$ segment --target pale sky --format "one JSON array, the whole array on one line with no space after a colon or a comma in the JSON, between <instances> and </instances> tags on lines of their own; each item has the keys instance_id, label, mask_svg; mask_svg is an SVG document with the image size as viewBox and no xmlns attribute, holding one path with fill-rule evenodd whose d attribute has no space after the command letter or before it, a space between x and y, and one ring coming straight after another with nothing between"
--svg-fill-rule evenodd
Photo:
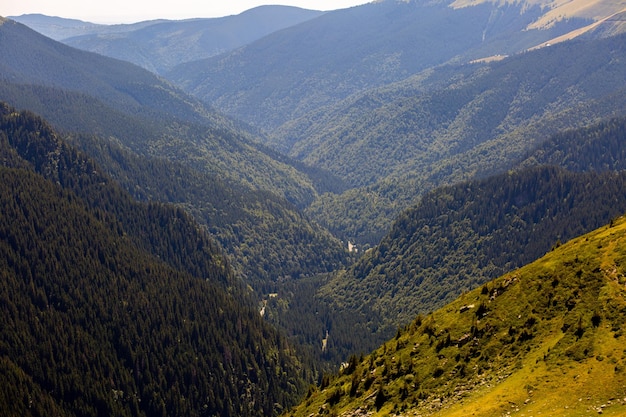
<instances>
[{"instance_id":1,"label":"pale sky","mask_svg":"<svg viewBox=\"0 0 626 417\"><path fill-rule=\"evenodd\" d=\"M287 5L316 10L332 10L346 8L357 5L368 3L370 0L251 0L105 0L0 0L0 16L18 16L24 14L35 13L83 20L95 23L127 23L160 18L176 20L181 19L199 17L219 17L237 14L257 6L266 4Z\"/></svg>"}]
</instances>

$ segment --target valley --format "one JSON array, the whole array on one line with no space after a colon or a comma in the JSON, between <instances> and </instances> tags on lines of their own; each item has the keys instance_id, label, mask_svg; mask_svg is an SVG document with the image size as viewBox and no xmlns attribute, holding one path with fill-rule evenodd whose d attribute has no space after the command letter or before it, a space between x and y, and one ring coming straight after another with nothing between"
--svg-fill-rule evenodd
<instances>
[{"instance_id":1,"label":"valley","mask_svg":"<svg viewBox=\"0 0 626 417\"><path fill-rule=\"evenodd\" d=\"M0 172L3 186L0 237L0 268L3 330L0 334L0 415L54 415L405 416L626 414L623 338L625 308L622 251L626 209L626 3L620 0L571 1L527 0L521 2L386 0L325 12L286 6L262 6L225 18L147 21L117 26L33 14L0 19Z\"/></svg>"}]
</instances>

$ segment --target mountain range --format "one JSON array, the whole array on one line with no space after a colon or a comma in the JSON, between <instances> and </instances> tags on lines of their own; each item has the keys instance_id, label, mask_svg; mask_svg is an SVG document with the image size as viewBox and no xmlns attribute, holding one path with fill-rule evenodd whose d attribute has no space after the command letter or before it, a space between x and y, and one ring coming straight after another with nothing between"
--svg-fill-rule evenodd
<instances>
[{"instance_id":1,"label":"mountain range","mask_svg":"<svg viewBox=\"0 0 626 417\"><path fill-rule=\"evenodd\" d=\"M315 112L290 123L279 130L281 139L276 146L287 149L293 157L324 168L347 180L354 188L341 195L328 195L308 207L308 213L339 236L363 243L376 242L387 229L391 218L417 201L421 195L434 187L506 171L518 161L536 144L562 129L581 127L595 120L624 114L623 92L626 79L621 63L624 58L624 34L606 39L570 42L529 52L493 63L442 67L383 88L375 89L342 101L331 109ZM341 213L347 204L359 215L357 222L349 222L334 213Z\"/></svg>"},{"instance_id":2,"label":"mountain range","mask_svg":"<svg viewBox=\"0 0 626 417\"><path fill-rule=\"evenodd\" d=\"M242 46L271 33L319 16L322 12L286 6L261 6L237 15L220 18L191 19L179 21L159 20L140 22L134 24L100 25L76 20L59 18L42 15L24 15L11 18L30 27L46 36L74 47L130 62L159 74L163 74L175 66L188 62L211 57Z\"/></svg>"},{"instance_id":3,"label":"mountain range","mask_svg":"<svg viewBox=\"0 0 626 417\"><path fill-rule=\"evenodd\" d=\"M7 18L0 21L0 99L3 103L0 142L4 202L0 265L5 322L0 339L2 414L36 415L50 409L60 415L345 415L500 415L516 411L554 415L589 411L620 415L621 400L614 388L623 385L620 323L623 319L620 242L626 208L624 166L626 122L623 1L384 1L325 13L270 5L223 19L164 20L110 26L43 16L22 16L25 22L63 41L59 43ZM590 387L588 377L606 389Z\"/></svg>"},{"instance_id":4,"label":"mountain range","mask_svg":"<svg viewBox=\"0 0 626 417\"><path fill-rule=\"evenodd\" d=\"M622 40L549 48L494 63L480 58L513 55L556 40L559 35L589 39L612 37L623 29L621 13L626 6L623 2L561 3L539 1L494 3L489 1L463 2L384 1L322 14L215 57L182 65L165 76L209 104L263 130L264 134L249 137L294 158L331 172L349 185L347 192L322 195L305 201L306 214L338 237L366 247L375 244L389 228L394 218L432 187L506 169L541 136L549 135L579 119L581 125L595 118L619 115L620 102L605 104L601 101L618 101L624 81L618 60L612 60L612 54L622 54ZM205 79L209 88L224 89L225 93L205 94L200 86ZM231 94L250 111L238 111L227 96ZM385 54L394 56L395 64L385 65ZM509 144L513 139L521 144L514 151ZM481 126L489 112L491 126ZM562 63L571 61L571 68L565 71ZM589 71L596 71L592 77L581 76ZM597 59L595 70L587 66Z\"/></svg>"},{"instance_id":5,"label":"mountain range","mask_svg":"<svg viewBox=\"0 0 626 417\"><path fill-rule=\"evenodd\" d=\"M513 55L571 33L609 16L615 18L605 23L613 28L601 34L623 30L620 13L626 9L624 1L576 2L578 8L568 2L542 1L501 2L481 1L433 1L413 0L407 1L385 0L330 13L268 36L225 55L180 65L165 75L183 88L228 113L271 132L286 122L347 97L354 93L404 79L428 68L451 62L461 63L493 57Z\"/></svg>"}]
</instances>

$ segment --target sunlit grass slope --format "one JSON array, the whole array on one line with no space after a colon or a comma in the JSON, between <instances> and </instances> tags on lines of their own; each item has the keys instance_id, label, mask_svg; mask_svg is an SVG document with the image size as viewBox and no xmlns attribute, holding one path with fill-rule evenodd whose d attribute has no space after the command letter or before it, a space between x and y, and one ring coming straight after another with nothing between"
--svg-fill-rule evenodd
<instances>
[{"instance_id":1,"label":"sunlit grass slope","mask_svg":"<svg viewBox=\"0 0 626 417\"><path fill-rule=\"evenodd\" d=\"M308 398L287 414L295 416L327 415L348 416L504 416L551 416L626 415L626 226L626 219L621 218L602 228L557 247L537 261L465 294L449 305L426 316L421 316L369 356L349 359L338 377L323 381L321 388L311 389Z\"/></svg>"}]
</instances>

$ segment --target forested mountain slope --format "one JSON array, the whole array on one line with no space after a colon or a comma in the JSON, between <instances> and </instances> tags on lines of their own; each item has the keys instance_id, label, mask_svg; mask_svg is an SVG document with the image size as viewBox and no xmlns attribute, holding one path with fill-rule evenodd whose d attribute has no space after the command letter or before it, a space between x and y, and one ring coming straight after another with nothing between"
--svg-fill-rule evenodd
<instances>
[{"instance_id":1,"label":"forested mountain slope","mask_svg":"<svg viewBox=\"0 0 626 417\"><path fill-rule=\"evenodd\" d=\"M527 154L521 163L517 164L519 168L536 165L557 165L571 171L579 172L588 171L622 171L626 169L626 146L623 145L626 138L626 118L621 118L613 118L578 129L569 129L554 135Z\"/></svg>"},{"instance_id":2,"label":"forested mountain slope","mask_svg":"<svg viewBox=\"0 0 626 417\"><path fill-rule=\"evenodd\" d=\"M0 109L0 203L2 214L0 218L0 290L2 323L0 349L0 406L4 416L51 415L68 416L113 415L136 416L171 415L273 415L296 398L307 375L291 347L252 309L222 254L184 211L160 204L138 204L102 173L97 165L59 139L39 118L3 105Z\"/></svg>"},{"instance_id":3,"label":"forested mountain slope","mask_svg":"<svg viewBox=\"0 0 626 417\"><path fill-rule=\"evenodd\" d=\"M391 176L400 177L410 171L434 171L425 168L465 154L482 145L492 159L487 164L504 166L539 141L563 129L583 127L591 120L625 112L620 102L602 104L620 93L626 84L626 74L621 65L626 56L626 35L595 41L575 41L523 54L486 66L477 65L453 66L433 70L385 88L374 90L353 97L330 111L294 122L282 134L283 141L276 145L289 150L292 156L335 172L355 186L369 185ZM487 168L476 167L473 171L490 172Z\"/></svg>"},{"instance_id":4,"label":"forested mountain slope","mask_svg":"<svg viewBox=\"0 0 626 417\"><path fill-rule=\"evenodd\" d=\"M497 276L538 258L558 244L609 222L626 211L626 170L615 171L611 161L617 161L625 149L624 132L625 118L604 122L591 128L567 132L554 137L535 152L546 160L578 161L579 173L552 166L533 166L479 180L438 188L426 194L417 205L403 213L395 222L390 232L381 242L345 271L339 273L318 291L318 296L337 311L353 311L354 329L367 328L376 336L365 339L365 351L393 334L398 325L407 324L417 313L426 313L440 307L465 291L470 290Z\"/></svg>"},{"instance_id":5,"label":"forested mountain slope","mask_svg":"<svg viewBox=\"0 0 626 417\"><path fill-rule=\"evenodd\" d=\"M66 132L80 132L72 135L74 143L99 161L105 171L118 180L137 198L175 203L194 214L199 222L206 225L233 258L236 270L261 292L273 292L277 280L329 271L345 264L347 254L342 244L323 229L303 216L299 210L320 192L342 188L341 182L321 170L312 169L268 149L262 149L249 140L249 134L239 130L235 123L215 114L216 122L210 117L192 124L162 113L156 119L145 109L157 105L168 107L168 100L153 102L151 97L134 112L100 95L91 96L92 87L85 87L82 92L71 91L73 83L63 83L63 88L49 86L47 80L55 74L28 77L29 84L16 84L0 80L0 92L3 98L15 106L35 111ZM42 43L46 52L39 60L52 71L60 61L68 73L83 65L89 68L88 53L77 51L46 39L22 26L15 24L25 41L14 45L2 44L8 50L29 50L31 43ZM149 89L156 77L138 68L144 75L145 85L141 85L133 94ZM117 83L125 77L119 72L119 79L105 83L114 91L125 90ZM79 56L78 62L70 64L64 55L68 51ZM8 64L17 72L20 66L14 62ZM96 71L91 75L99 82L103 82ZM64 52L58 56L53 52L58 47ZM6 29L10 22L0 26L0 31ZM30 62L25 55L23 63Z\"/></svg>"},{"instance_id":6,"label":"forested mountain slope","mask_svg":"<svg viewBox=\"0 0 626 417\"><path fill-rule=\"evenodd\" d=\"M182 270L199 277L211 275L229 278L221 283L226 287L240 285L235 278L223 273L217 274L214 270L216 265L221 264L225 267L227 262L219 252L216 246L182 210L159 204L142 205L136 202L102 171L93 161L70 146L43 120L30 112L19 112L4 103L0 103L0 126L3 132L2 162L6 167L29 169L34 171L49 181L69 190L94 210L102 211L103 220L119 223L124 226L126 237L132 240L135 245L168 263L174 268ZM171 248L172 242L160 240L162 232L156 226L171 228L174 223L179 223L168 235L169 239L177 241L177 249Z\"/></svg>"},{"instance_id":7,"label":"forested mountain slope","mask_svg":"<svg viewBox=\"0 0 626 417\"><path fill-rule=\"evenodd\" d=\"M533 415L568 416L599 414L613 416L624 415L625 400L622 392L626 383L623 325L626 321L626 269L626 222L623 217L588 234L572 240L538 260L469 292L431 314L419 316L371 354L363 358L352 357L336 378L325 381L320 391L315 391L299 406L284 414L290 416L309 416L316 413L346 416L472 416Z\"/></svg>"},{"instance_id":8,"label":"forested mountain slope","mask_svg":"<svg viewBox=\"0 0 626 417\"><path fill-rule=\"evenodd\" d=\"M217 114L212 115L196 101L146 70L129 63L74 49L45 37L14 21L2 18L0 22L0 51L4 58L0 67L0 75L2 79L15 83L47 85L85 93L133 115L141 114L155 118L165 115L195 122L205 122L210 115L217 119Z\"/></svg>"},{"instance_id":9,"label":"forested mountain slope","mask_svg":"<svg viewBox=\"0 0 626 417\"><path fill-rule=\"evenodd\" d=\"M260 296L276 292L280 281L303 278L312 274L331 272L348 264L349 255L346 247L323 228L312 222L293 205L269 192L252 190L237 183L223 181L219 177L202 173L183 164L164 160L140 157L114 144L92 136L78 135L70 140L105 166L108 172L140 200L169 202L183 208L204 225L228 255L237 274L253 287Z\"/></svg>"},{"instance_id":10,"label":"forested mountain slope","mask_svg":"<svg viewBox=\"0 0 626 417\"><path fill-rule=\"evenodd\" d=\"M162 74L173 67L183 63L211 57L247 44L271 33L319 16L322 12L286 6L260 6L236 15L219 18L202 18L172 21L160 20L118 25L95 25L85 22L61 19L38 15L26 15L11 18L47 36L74 47L130 62L156 73Z\"/></svg>"},{"instance_id":11,"label":"forested mountain slope","mask_svg":"<svg viewBox=\"0 0 626 417\"><path fill-rule=\"evenodd\" d=\"M622 64L626 57L626 37L622 35L602 40L573 41L526 53L487 65L446 66L420 75L391 86L351 97L332 109L318 112L294 122L281 133L283 147L289 147L292 156L334 172L358 188L341 195L328 195L317 200L307 211L311 216L342 238L371 244L387 231L391 220L402 210L415 202L420 195L433 187L506 171L539 142L562 130L581 127L603 118L624 115L626 111L626 73ZM354 214L348 219L341 214L347 210Z\"/></svg>"},{"instance_id":12,"label":"forested mountain slope","mask_svg":"<svg viewBox=\"0 0 626 417\"><path fill-rule=\"evenodd\" d=\"M165 75L198 97L231 115L270 131L288 121L302 116L322 106L330 105L354 93L398 81L428 68L450 62L468 62L475 59L515 54L587 25L602 16L608 16L626 7L623 1L608 1L594 2L592 10L599 12L594 18L564 12L549 25L532 26L553 8L559 8L561 2L551 1L540 4L534 1L494 2L425 1L421 0L401 1L390 0L373 2L361 6L326 13L318 18L270 35L258 41L227 54L178 66Z\"/></svg>"}]
</instances>

